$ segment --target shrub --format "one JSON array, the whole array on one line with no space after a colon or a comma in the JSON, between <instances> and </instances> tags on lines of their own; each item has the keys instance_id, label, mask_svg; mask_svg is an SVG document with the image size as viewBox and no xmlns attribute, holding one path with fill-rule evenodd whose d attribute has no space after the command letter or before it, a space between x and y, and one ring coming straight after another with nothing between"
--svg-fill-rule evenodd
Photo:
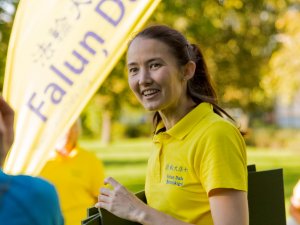
<instances>
[{"instance_id":1,"label":"shrub","mask_svg":"<svg viewBox=\"0 0 300 225\"><path fill-rule=\"evenodd\" d=\"M299 145L300 147L300 130L296 129L291 129L285 128L283 129L271 127L261 127L259 128L252 128L248 133L245 138L247 146L248 145L257 147L268 148L277 149L281 149L300 150Z\"/></svg>"}]
</instances>

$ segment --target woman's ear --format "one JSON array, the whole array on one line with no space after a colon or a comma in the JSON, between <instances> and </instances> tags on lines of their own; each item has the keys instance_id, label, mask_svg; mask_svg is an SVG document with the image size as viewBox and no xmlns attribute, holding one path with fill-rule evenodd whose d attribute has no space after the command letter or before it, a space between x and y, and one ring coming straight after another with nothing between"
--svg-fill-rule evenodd
<instances>
[{"instance_id":1,"label":"woman's ear","mask_svg":"<svg viewBox=\"0 0 300 225\"><path fill-rule=\"evenodd\" d=\"M185 66L184 69L184 75L183 79L186 80L187 80L191 79L194 75L196 67L196 66L195 62L190 60Z\"/></svg>"}]
</instances>

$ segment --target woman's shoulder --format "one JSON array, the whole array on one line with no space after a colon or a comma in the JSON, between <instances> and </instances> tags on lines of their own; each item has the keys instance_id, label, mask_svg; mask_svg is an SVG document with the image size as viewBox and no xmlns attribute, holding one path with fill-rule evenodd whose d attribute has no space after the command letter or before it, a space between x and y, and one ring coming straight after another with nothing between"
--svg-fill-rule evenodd
<instances>
[{"instance_id":1,"label":"woman's shoulder","mask_svg":"<svg viewBox=\"0 0 300 225\"><path fill-rule=\"evenodd\" d=\"M219 115L213 112L207 114L200 125L203 127L204 124L206 129L215 130L221 130L221 131L229 129L230 130L238 130L238 128L237 124L233 121L229 119L222 117Z\"/></svg>"},{"instance_id":2,"label":"woman's shoulder","mask_svg":"<svg viewBox=\"0 0 300 225\"><path fill-rule=\"evenodd\" d=\"M201 124L198 124L197 128L196 129L200 132L195 132L201 140L226 140L224 139L232 140L234 139L239 140L243 140L243 137L237 125L233 122L216 114L211 114L205 123Z\"/></svg>"}]
</instances>

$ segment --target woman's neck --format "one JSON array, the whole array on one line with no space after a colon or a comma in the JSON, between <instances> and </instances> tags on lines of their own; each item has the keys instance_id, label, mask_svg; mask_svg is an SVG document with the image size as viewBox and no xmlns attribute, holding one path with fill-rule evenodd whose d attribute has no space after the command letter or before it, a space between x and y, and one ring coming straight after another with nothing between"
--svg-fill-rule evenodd
<instances>
[{"instance_id":1,"label":"woman's neck","mask_svg":"<svg viewBox=\"0 0 300 225\"><path fill-rule=\"evenodd\" d=\"M192 99L190 99L183 105L185 106L179 106L174 110L163 110L159 111L159 113L166 128L166 130L167 130L171 129L174 125L186 115L193 109L195 108L196 104Z\"/></svg>"}]
</instances>

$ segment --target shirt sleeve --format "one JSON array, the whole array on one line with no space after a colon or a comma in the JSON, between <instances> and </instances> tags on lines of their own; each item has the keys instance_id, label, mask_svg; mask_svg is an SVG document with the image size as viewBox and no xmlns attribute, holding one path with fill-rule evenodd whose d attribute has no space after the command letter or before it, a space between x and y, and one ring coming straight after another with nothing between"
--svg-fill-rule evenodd
<instances>
[{"instance_id":1,"label":"shirt sleeve","mask_svg":"<svg viewBox=\"0 0 300 225\"><path fill-rule=\"evenodd\" d=\"M212 190L218 188L226 188L247 191L247 165L245 145L243 138L237 128L232 124L226 121L219 121L210 126L205 133L205 138L206 140L204 146L200 146L205 149L200 164L200 178L205 190L206 190L207 194Z\"/></svg>"}]
</instances>

